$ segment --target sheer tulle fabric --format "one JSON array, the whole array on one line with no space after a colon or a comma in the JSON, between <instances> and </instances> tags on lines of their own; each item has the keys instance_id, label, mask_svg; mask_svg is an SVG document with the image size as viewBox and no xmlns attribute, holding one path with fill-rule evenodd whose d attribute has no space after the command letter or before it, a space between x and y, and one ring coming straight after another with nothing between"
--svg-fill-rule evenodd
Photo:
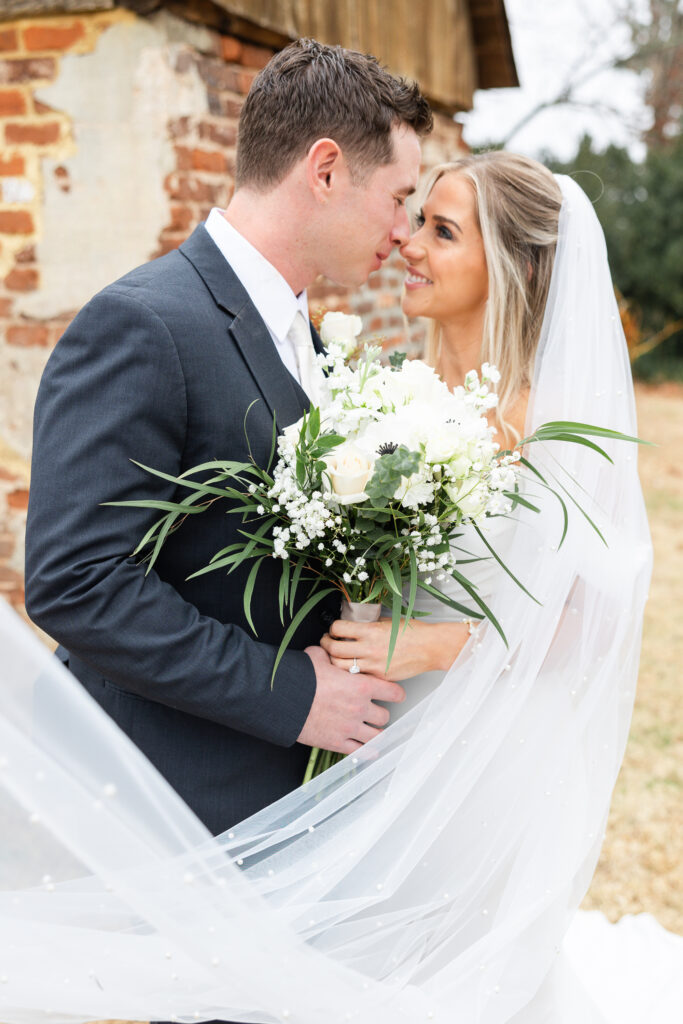
<instances>
[{"instance_id":1,"label":"sheer tulle fabric","mask_svg":"<svg viewBox=\"0 0 683 1024\"><path fill-rule=\"evenodd\" d=\"M256 1022L411 1024L426 1020L479 1023L560 1021L570 963L561 955L563 940L594 869L630 720L639 656L641 620L650 574L650 544L632 444L608 444L614 467L584 447L554 444L533 457L553 486L565 485L576 495L607 539L605 547L575 507L562 549L560 503L531 481L526 488L543 506L542 516L521 509L507 534L503 555L538 603L503 576L492 603L510 641L507 649L491 628L483 627L436 688L361 752L214 840L143 757L10 613L0 608L3 684L0 693L0 813L4 836L0 878L0 1021L124 1019L216 1019ZM552 419L573 419L636 433L630 372L600 229L589 202L572 180L561 178L564 197L558 249L527 427Z\"/></svg>"}]
</instances>

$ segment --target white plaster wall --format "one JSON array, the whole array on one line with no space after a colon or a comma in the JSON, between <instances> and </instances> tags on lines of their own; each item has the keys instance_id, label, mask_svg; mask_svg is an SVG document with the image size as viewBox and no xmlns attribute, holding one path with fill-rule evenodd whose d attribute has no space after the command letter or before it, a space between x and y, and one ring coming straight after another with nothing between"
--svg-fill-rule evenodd
<instances>
[{"instance_id":1,"label":"white plaster wall","mask_svg":"<svg viewBox=\"0 0 683 1024\"><path fill-rule=\"evenodd\" d=\"M72 118L74 153L61 160L43 160L44 203L37 257L41 272L41 290L17 297L16 312L44 319L79 309L94 293L129 270L149 259L157 247L158 237L169 216L169 199L163 188L163 179L175 164L166 128L169 118L203 115L208 107L205 90L194 67L182 76L173 69L174 55L185 44L168 39L168 28L173 27L176 41L181 31L162 19L153 25L142 21L114 25L101 35L94 53L63 57L56 82L40 91L39 99ZM61 164L67 171L71 191L64 191L53 171Z\"/></svg>"}]
</instances>

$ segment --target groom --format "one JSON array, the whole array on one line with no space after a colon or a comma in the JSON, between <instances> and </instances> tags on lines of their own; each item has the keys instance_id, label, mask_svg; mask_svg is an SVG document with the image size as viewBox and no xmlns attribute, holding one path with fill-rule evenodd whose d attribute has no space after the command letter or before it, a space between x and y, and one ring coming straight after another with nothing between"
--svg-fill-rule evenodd
<instances>
[{"instance_id":1,"label":"groom","mask_svg":"<svg viewBox=\"0 0 683 1024\"><path fill-rule=\"evenodd\" d=\"M178 250L133 271L95 296L80 312L51 355L38 392L26 550L26 597L29 616L59 643L58 656L155 765L215 835L300 785L312 745L349 754L377 733L389 716L375 701L400 701L405 694L398 684L334 668L318 642L337 610L333 602L307 616L270 685L274 656L284 633L278 609L279 562L264 562L252 600L256 637L245 620L242 599L246 573L212 573L188 582L187 577L240 537L241 518L216 505L172 534L150 574L129 554L157 516L141 509L101 507L103 503L146 497L177 501L187 493L140 470L131 459L174 476L195 465L218 458L267 462L274 415L280 431L306 410L311 351L322 347L309 322L305 288L322 273L341 285L359 286L409 234L404 202L416 186L420 160L419 137L431 129L431 113L417 87L392 76L371 57L302 39L277 54L256 78L240 118L235 196L226 211L215 210ZM300 587L299 607L308 596Z\"/></svg>"}]
</instances>

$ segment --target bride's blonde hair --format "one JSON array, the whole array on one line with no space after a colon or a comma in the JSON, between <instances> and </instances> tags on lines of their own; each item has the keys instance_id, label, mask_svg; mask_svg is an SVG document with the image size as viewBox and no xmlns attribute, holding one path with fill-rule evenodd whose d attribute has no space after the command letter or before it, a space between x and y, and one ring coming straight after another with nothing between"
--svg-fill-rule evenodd
<instances>
[{"instance_id":1,"label":"bride's blonde hair","mask_svg":"<svg viewBox=\"0 0 683 1024\"><path fill-rule=\"evenodd\" d=\"M497 388L499 400L496 416L499 425L505 432L513 429L505 422L505 411L532 382L534 361L541 329L556 247L562 194L551 172L535 160L501 151L467 156L435 168L424 183L423 201L439 179L447 174L456 174L470 182L474 192L476 214L483 241L488 271L488 297L483 329L481 361L496 365L502 376ZM429 329L425 360L438 369L440 364L441 332L439 325L432 320Z\"/></svg>"}]
</instances>

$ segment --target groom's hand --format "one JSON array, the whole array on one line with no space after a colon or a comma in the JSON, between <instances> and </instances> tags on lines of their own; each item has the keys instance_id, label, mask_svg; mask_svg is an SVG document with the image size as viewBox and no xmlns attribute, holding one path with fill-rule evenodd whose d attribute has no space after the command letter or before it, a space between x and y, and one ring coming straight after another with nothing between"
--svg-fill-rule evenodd
<instances>
[{"instance_id":1,"label":"groom's hand","mask_svg":"<svg viewBox=\"0 0 683 1024\"><path fill-rule=\"evenodd\" d=\"M352 753L379 733L389 720L389 710L373 702L377 700L400 703L406 698L405 690L397 683L362 673L353 674L335 667L322 647L310 646L304 651L312 660L316 674L316 692L310 712L297 741L303 744L345 754Z\"/></svg>"}]
</instances>

